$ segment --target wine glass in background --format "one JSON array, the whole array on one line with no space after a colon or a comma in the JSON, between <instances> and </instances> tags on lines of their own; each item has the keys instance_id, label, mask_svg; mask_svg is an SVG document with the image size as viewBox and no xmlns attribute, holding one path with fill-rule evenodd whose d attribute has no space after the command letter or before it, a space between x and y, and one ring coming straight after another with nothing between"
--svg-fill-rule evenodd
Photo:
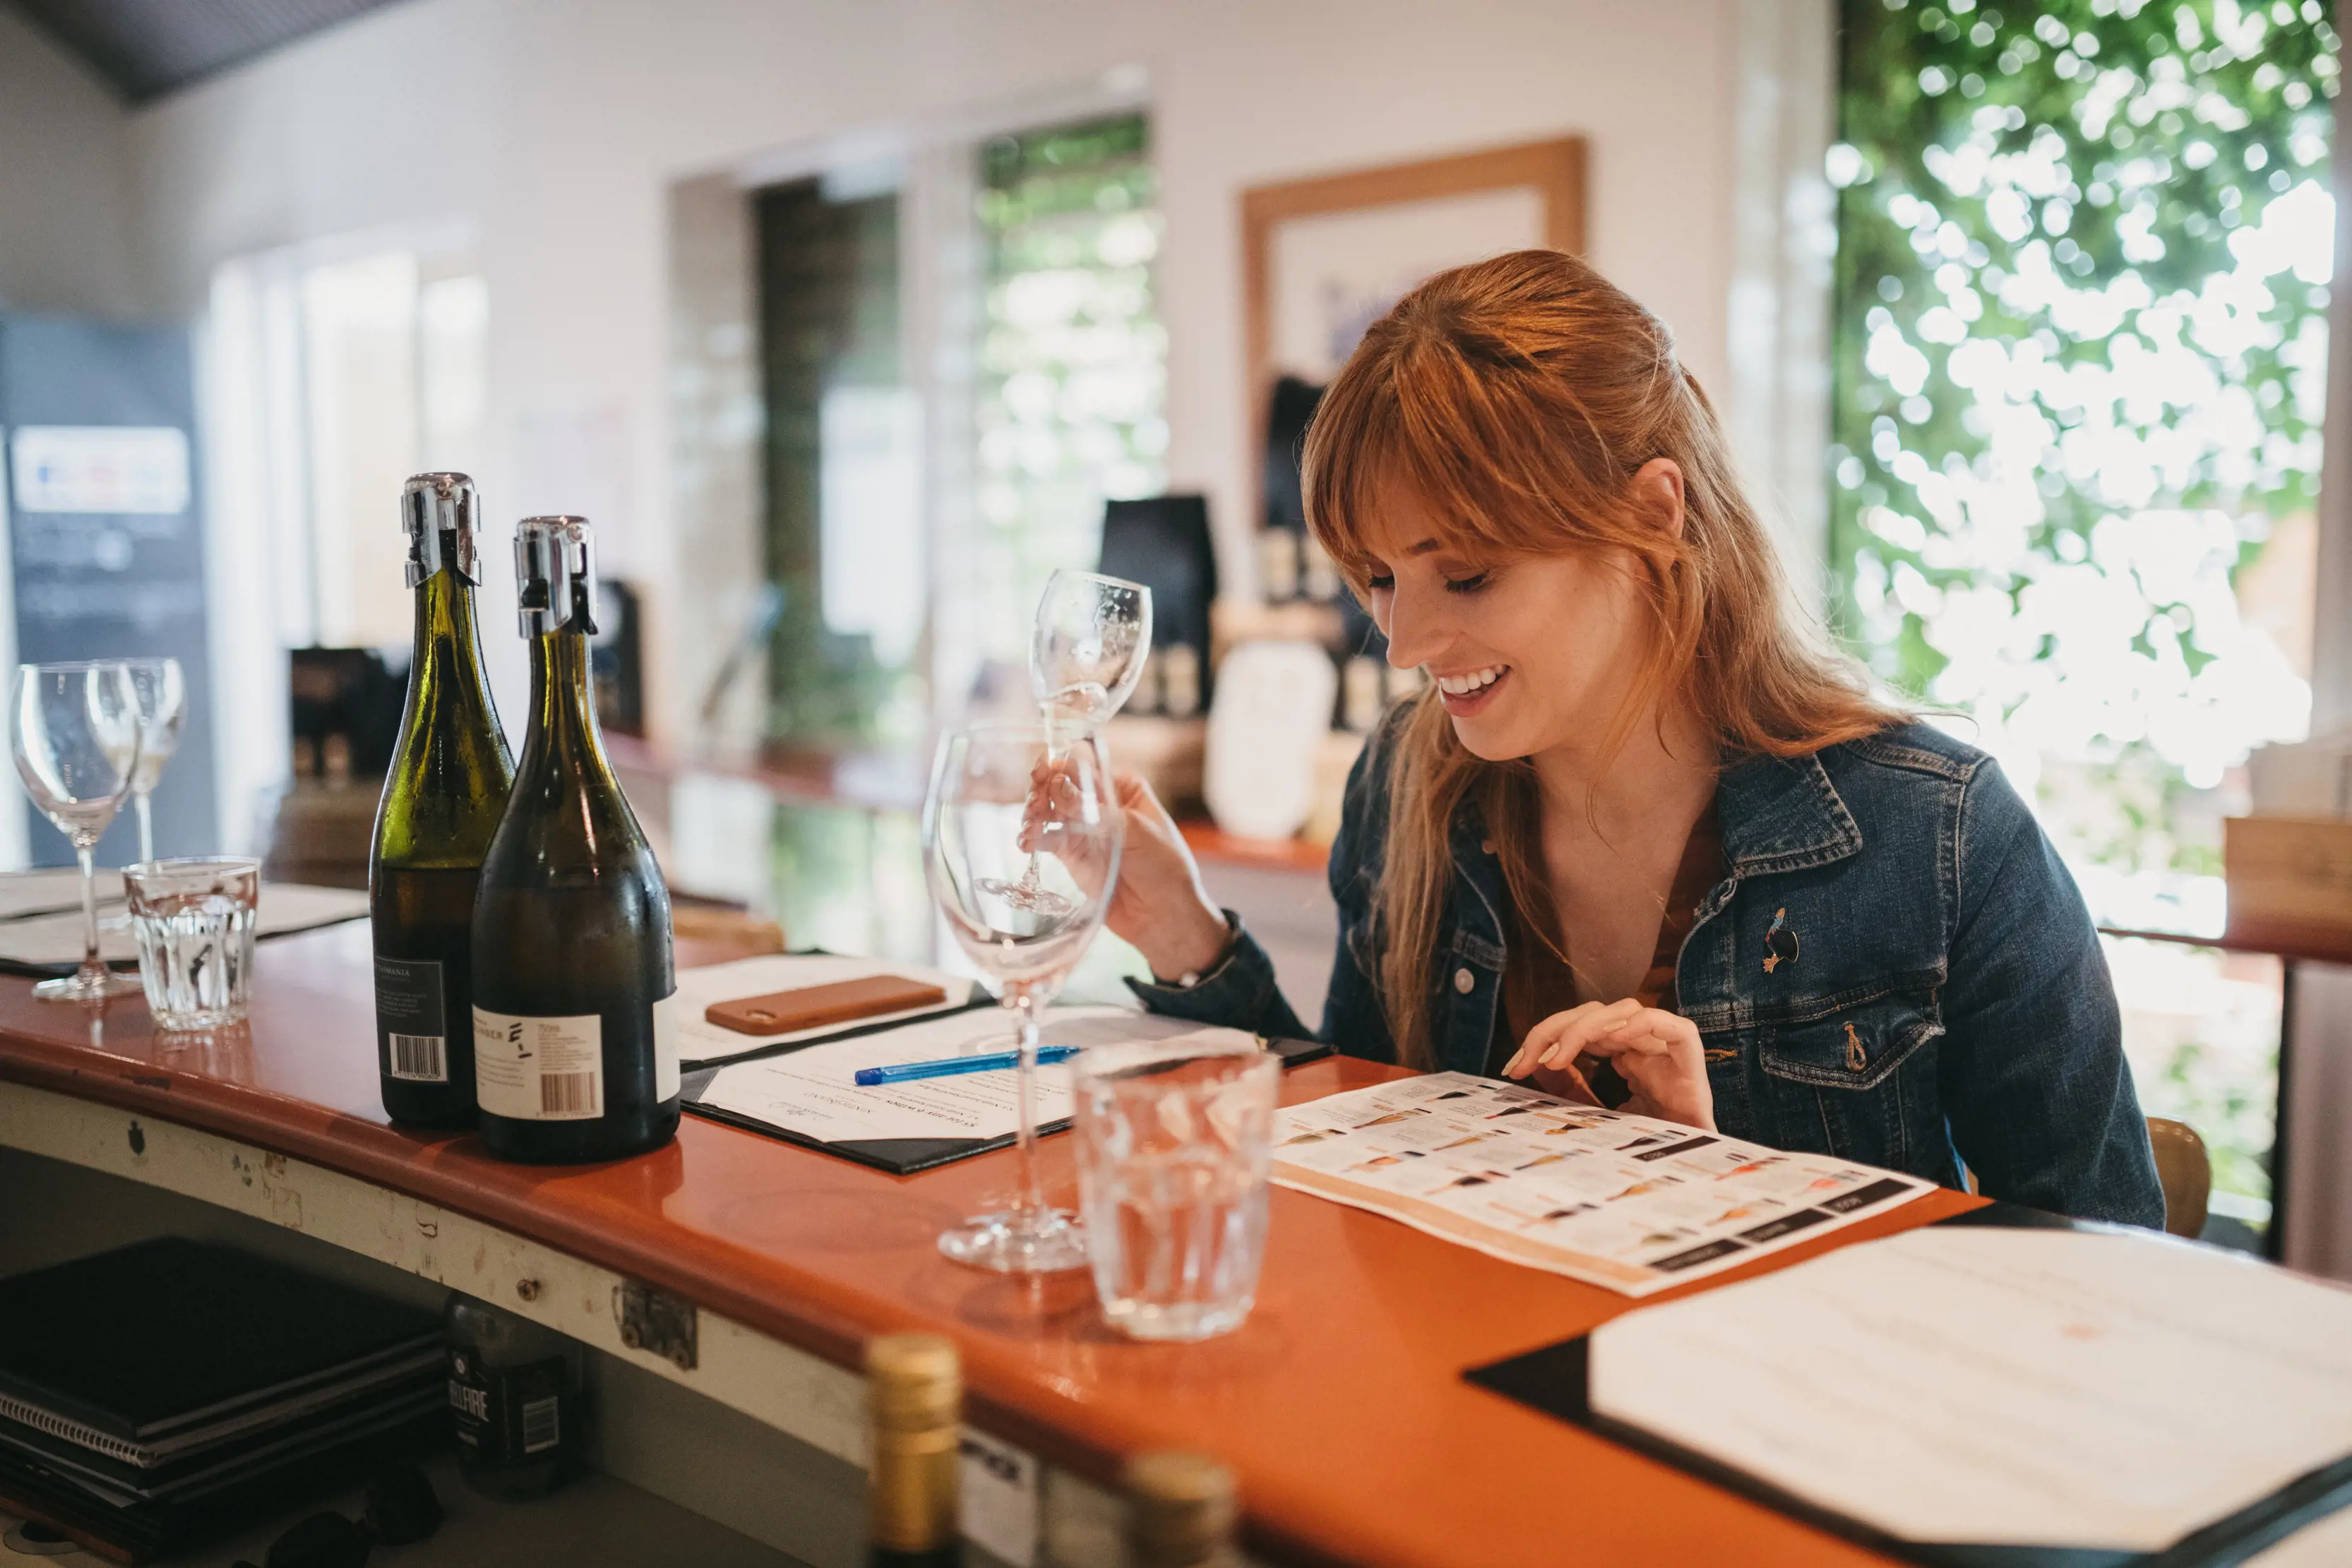
<instances>
[{"instance_id":1,"label":"wine glass in background","mask_svg":"<svg viewBox=\"0 0 2352 1568\"><path fill-rule=\"evenodd\" d=\"M926 870L932 894L961 946L994 986L1017 1023L1018 1188L1010 1210L977 1216L941 1234L940 1248L953 1260L1008 1273L1042 1273L1085 1266L1087 1255L1075 1214L1045 1205L1039 1182L1034 1145L1037 1014L1056 994L1099 927L1116 881L1124 828L1099 737L1076 724L1049 724L954 730L940 741L921 828Z\"/></svg>"},{"instance_id":2,"label":"wine glass in background","mask_svg":"<svg viewBox=\"0 0 2352 1568\"><path fill-rule=\"evenodd\" d=\"M160 775L176 751L186 714L184 672L176 658L134 658L125 661L137 697L141 725L140 759L131 787L139 834L139 858L142 863L156 860L150 799Z\"/></svg>"},{"instance_id":3,"label":"wine glass in background","mask_svg":"<svg viewBox=\"0 0 2352 1568\"><path fill-rule=\"evenodd\" d=\"M1031 679L1038 701L1055 714L1092 725L1105 723L1124 705L1142 673L1152 641L1151 591L1143 585L1095 573L1061 570L1052 575L1037 606L1031 646Z\"/></svg>"},{"instance_id":4,"label":"wine glass in background","mask_svg":"<svg viewBox=\"0 0 2352 1568\"><path fill-rule=\"evenodd\" d=\"M137 976L114 976L100 958L93 850L131 791L140 763L142 731L139 700L130 669L121 661L20 665L11 699L10 737L16 770L33 801L75 846L82 876L85 947L82 963L75 976L39 982L34 993L42 998L86 1001L139 990Z\"/></svg>"}]
</instances>

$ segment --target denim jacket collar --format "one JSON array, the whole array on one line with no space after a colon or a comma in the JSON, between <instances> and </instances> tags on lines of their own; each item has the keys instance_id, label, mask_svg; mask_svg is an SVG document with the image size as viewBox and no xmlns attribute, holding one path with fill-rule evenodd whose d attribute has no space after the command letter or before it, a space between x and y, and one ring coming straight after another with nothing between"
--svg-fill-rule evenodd
<instances>
[{"instance_id":1,"label":"denim jacket collar","mask_svg":"<svg viewBox=\"0 0 2352 1568\"><path fill-rule=\"evenodd\" d=\"M1727 861L1735 878L1806 869L1849 857L1863 848L1863 835L1815 753L1792 758L1748 758L1725 769L1718 782L1717 807Z\"/></svg>"},{"instance_id":2,"label":"denim jacket collar","mask_svg":"<svg viewBox=\"0 0 2352 1568\"><path fill-rule=\"evenodd\" d=\"M1736 877L1801 870L1847 858L1863 848L1863 833L1815 753L1790 759L1757 756L1737 761L1724 770L1717 785L1717 809L1727 864ZM1449 836L1450 853L1461 880L1475 890L1488 919L1499 929L1505 883L1476 805L1465 801L1454 819Z\"/></svg>"}]
</instances>

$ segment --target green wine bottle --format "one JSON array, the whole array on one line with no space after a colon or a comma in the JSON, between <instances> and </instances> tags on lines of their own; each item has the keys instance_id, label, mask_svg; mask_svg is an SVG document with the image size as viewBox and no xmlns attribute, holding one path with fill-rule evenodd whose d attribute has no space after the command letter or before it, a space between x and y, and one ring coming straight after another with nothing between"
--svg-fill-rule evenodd
<instances>
[{"instance_id":1,"label":"green wine bottle","mask_svg":"<svg viewBox=\"0 0 2352 1568\"><path fill-rule=\"evenodd\" d=\"M506 805L513 776L511 758L484 674L474 607L479 497L470 479L459 473L414 476L403 487L402 521L409 539L406 578L415 598L414 647L401 737L379 806L368 870L382 1101L392 1120L436 1128L470 1128L476 1121L470 971L472 915L482 861Z\"/></svg>"},{"instance_id":2,"label":"green wine bottle","mask_svg":"<svg viewBox=\"0 0 2352 1568\"><path fill-rule=\"evenodd\" d=\"M514 788L483 865L472 933L476 1082L484 1146L497 1158L532 1163L576 1163L614 1158L655 1148L674 1137L679 1116L671 910L663 875L606 760L593 706L587 638L596 629L592 532L584 518L544 516L520 522L515 541L521 634L531 643L532 706Z\"/></svg>"}]
</instances>

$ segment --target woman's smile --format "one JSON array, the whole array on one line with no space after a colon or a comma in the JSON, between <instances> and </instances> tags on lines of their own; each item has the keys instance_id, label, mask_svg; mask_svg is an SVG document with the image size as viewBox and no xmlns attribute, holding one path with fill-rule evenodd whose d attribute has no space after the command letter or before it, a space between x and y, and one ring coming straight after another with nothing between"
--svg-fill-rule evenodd
<instances>
[{"instance_id":1,"label":"woman's smile","mask_svg":"<svg viewBox=\"0 0 2352 1568\"><path fill-rule=\"evenodd\" d=\"M1492 704L1499 688L1512 672L1507 664L1489 664L1453 674L1431 674L1447 713L1457 717L1466 717L1483 711Z\"/></svg>"}]
</instances>

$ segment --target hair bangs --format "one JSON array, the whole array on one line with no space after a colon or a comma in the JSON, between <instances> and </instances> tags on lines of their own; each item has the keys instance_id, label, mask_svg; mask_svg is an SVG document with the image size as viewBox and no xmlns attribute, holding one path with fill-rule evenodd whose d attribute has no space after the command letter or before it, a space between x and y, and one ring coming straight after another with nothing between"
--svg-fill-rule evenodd
<instances>
[{"instance_id":1,"label":"hair bangs","mask_svg":"<svg viewBox=\"0 0 2352 1568\"><path fill-rule=\"evenodd\" d=\"M1383 553L1388 517L1400 493L1416 497L1435 524L1441 541L1479 557L1539 553L1591 538L1559 504L1562 480L1525 434L1543 416L1538 409L1497 400L1469 366L1435 341L1396 340L1376 345L1368 340L1325 397L1307 435L1303 478L1306 514L1311 532L1360 596ZM1517 440L1502 438L1501 430L1519 430Z\"/></svg>"}]
</instances>

